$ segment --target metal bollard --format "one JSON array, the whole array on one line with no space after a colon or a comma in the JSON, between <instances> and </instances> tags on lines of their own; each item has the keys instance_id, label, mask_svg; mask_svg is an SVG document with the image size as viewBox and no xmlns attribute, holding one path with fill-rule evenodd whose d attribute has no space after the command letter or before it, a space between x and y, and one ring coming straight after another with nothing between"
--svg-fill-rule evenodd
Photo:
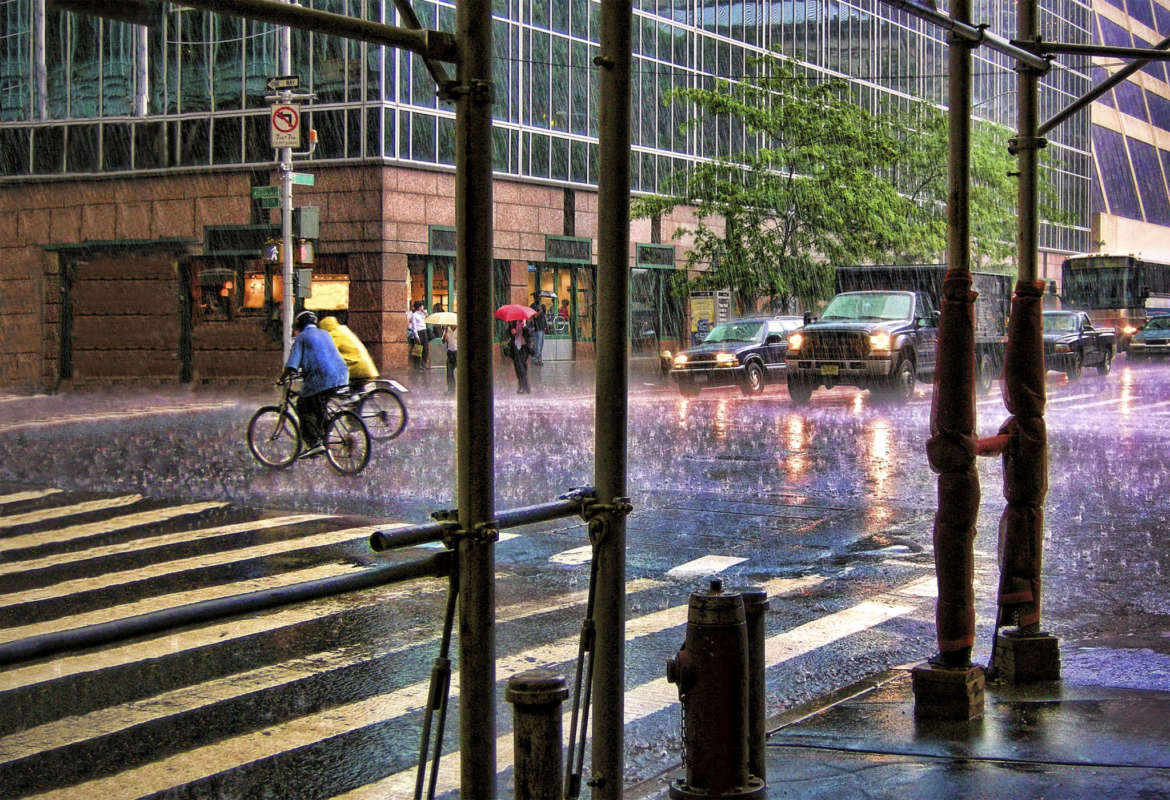
<instances>
[{"instance_id":1,"label":"metal bollard","mask_svg":"<svg viewBox=\"0 0 1170 800\"><path fill-rule=\"evenodd\" d=\"M514 675L509 679L505 698L514 705L514 795L517 800L560 800L562 796L562 723L561 702L569 695L564 678L546 670L536 669Z\"/></svg>"},{"instance_id":2,"label":"metal bollard","mask_svg":"<svg viewBox=\"0 0 1170 800\"><path fill-rule=\"evenodd\" d=\"M740 798L752 800L766 796L763 782L749 773L748 720L748 636L743 598L738 594L723 594L721 580L714 579L707 593L697 592L691 595L685 644L676 658L667 660L667 680L678 685L683 708L684 757L686 764L686 778L677 780L670 788L670 798Z\"/></svg>"},{"instance_id":3,"label":"metal bollard","mask_svg":"<svg viewBox=\"0 0 1170 800\"><path fill-rule=\"evenodd\" d=\"M748 644L748 726L749 774L759 778L766 786L766 740L767 736L765 680L765 648L766 630L764 613L768 608L767 594L763 590L753 587L742 592L746 621Z\"/></svg>"}]
</instances>

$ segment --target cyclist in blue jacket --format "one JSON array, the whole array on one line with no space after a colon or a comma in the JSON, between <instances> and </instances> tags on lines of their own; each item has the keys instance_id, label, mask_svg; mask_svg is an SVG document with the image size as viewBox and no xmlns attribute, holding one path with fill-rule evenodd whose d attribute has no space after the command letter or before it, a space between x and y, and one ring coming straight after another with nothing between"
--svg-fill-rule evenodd
<instances>
[{"instance_id":1,"label":"cyclist in blue jacket","mask_svg":"<svg viewBox=\"0 0 1170 800\"><path fill-rule=\"evenodd\" d=\"M296 405L307 449L300 456L306 458L318 456L326 452L323 443L327 398L335 389L347 386L349 381L348 368L329 334L317 327L317 316L307 309L296 316L293 326L294 340L282 375L286 380L298 371L302 372L303 384Z\"/></svg>"}]
</instances>

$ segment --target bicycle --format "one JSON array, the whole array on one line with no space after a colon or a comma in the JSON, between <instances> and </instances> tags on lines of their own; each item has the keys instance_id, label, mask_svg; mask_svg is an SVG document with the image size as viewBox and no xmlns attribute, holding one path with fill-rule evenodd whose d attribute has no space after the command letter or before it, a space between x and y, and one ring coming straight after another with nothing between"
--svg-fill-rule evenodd
<instances>
[{"instance_id":1,"label":"bicycle","mask_svg":"<svg viewBox=\"0 0 1170 800\"><path fill-rule=\"evenodd\" d=\"M400 435L406 427L409 416L401 395L409 391L401 384L391 379L373 379L365 382L364 386L355 393L349 393L346 397L338 396L329 400L331 404L336 404L338 410L350 410L357 414L366 426L371 438L377 441L388 441Z\"/></svg>"},{"instance_id":2,"label":"bicycle","mask_svg":"<svg viewBox=\"0 0 1170 800\"><path fill-rule=\"evenodd\" d=\"M299 394L292 386L292 378L276 382L283 388L279 405L263 406L255 412L248 425L247 438L249 449L258 461L268 467L282 469L290 466L297 460L302 448L302 436L293 401ZM328 399L324 441L325 455L331 467L341 474L354 475L366 467L370 456L370 433L359 415L341 406L348 398L348 388L345 388L346 397L332 397Z\"/></svg>"}]
</instances>

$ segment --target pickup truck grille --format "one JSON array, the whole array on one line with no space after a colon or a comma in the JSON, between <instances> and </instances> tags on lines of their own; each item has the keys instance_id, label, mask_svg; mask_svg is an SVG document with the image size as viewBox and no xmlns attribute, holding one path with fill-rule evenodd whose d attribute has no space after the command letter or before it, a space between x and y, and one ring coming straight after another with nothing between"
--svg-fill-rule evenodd
<instances>
[{"instance_id":1,"label":"pickup truck grille","mask_svg":"<svg viewBox=\"0 0 1170 800\"><path fill-rule=\"evenodd\" d=\"M861 332L839 332L819 331L806 333L800 352L800 359L839 360L863 358L868 355L868 335Z\"/></svg>"}]
</instances>

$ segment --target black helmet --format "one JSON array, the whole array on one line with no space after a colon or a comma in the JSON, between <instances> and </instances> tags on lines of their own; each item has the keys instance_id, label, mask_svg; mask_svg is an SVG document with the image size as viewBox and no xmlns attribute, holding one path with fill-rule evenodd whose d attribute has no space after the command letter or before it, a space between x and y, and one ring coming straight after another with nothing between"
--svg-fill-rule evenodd
<instances>
[{"instance_id":1,"label":"black helmet","mask_svg":"<svg viewBox=\"0 0 1170 800\"><path fill-rule=\"evenodd\" d=\"M296 330L302 330L309 325L316 325L318 321L317 315L313 311L305 310L298 314L294 319L293 328Z\"/></svg>"}]
</instances>

